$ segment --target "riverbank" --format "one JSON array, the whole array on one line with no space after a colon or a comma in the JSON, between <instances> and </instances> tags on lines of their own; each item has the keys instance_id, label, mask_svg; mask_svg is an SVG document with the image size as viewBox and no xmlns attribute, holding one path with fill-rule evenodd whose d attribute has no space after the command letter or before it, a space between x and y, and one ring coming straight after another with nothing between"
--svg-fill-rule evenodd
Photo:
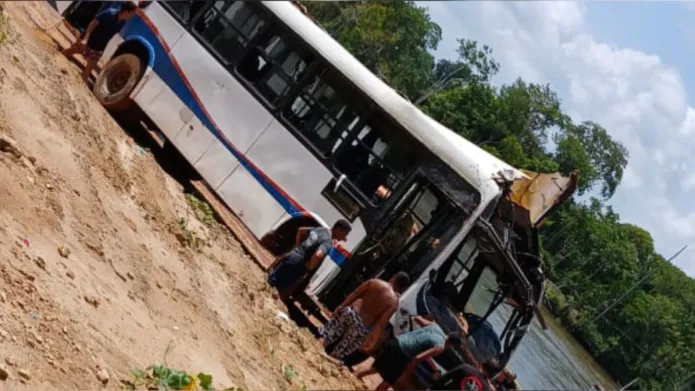
<instances>
[{"instance_id":1,"label":"riverbank","mask_svg":"<svg viewBox=\"0 0 695 391\"><path fill-rule=\"evenodd\" d=\"M592 345L581 331L580 313L571 303L571 299L568 299L556 285L549 281L546 288L545 302L542 312L545 316L546 320L551 319L551 323L554 327L554 331L559 337L568 342L568 346L574 346L577 357L582 357L584 362L590 363L597 374L603 374L600 384L606 389L619 389L620 387L614 379L614 375L609 372L606 368L596 357L592 352Z\"/></svg>"}]
</instances>

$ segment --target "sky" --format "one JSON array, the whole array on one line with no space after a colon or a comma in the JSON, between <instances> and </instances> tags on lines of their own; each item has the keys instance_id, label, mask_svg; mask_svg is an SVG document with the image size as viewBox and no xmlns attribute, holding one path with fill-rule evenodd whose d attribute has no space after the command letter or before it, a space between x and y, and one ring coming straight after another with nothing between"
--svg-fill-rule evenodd
<instances>
[{"instance_id":1,"label":"sky","mask_svg":"<svg viewBox=\"0 0 695 391\"><path fill-rule=\"evenodd\" d=\"M620 185L610 202L623 221L640 226L653 234L657 251L668 258L685 244L690 247L673 262L691 276L695 277L695 147L695 26L695 2L629 2L499 1L463 2L418 2L429 8L431 17L443 29L443 39L435 53L438 58L456 58L456 38L472 39L493 48L493 56L501 65L500 72L493 81L496 85L509 84L519 77L528 82L549 83L561 99L563 109L576 121L591 120L603 126L613 138L621 142L629 151L629 162Z\"/></svg>"}]
</instances>

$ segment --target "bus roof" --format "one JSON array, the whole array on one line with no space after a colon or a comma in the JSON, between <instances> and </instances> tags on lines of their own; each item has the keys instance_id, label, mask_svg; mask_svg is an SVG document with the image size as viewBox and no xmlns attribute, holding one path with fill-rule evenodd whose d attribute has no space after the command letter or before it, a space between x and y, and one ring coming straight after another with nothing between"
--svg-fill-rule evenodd
<instances>
[{"instance_id":1,"label":"bus roof","mask_svg":"<svg viewBox=\"0 0 695 391\"><path fill-rule=\"evenodd\" d=\"M263 4L310 45L324 58L341 72L357 87L370 97L373 101L390 115L402 126L466 180L478 188L486 188L501 170L512 174L513 179L528 178L526 174L487 152L425 114L374 74L325 31L289 1L268 1Z\"/></svg>"}]
</instances>

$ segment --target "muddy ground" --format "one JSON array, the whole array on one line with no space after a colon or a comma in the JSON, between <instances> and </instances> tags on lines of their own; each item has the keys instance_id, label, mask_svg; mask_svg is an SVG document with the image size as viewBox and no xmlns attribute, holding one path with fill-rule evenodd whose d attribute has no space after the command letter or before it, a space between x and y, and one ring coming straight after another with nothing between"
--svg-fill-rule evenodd
<instances>
[{"instance_id":1,"label":"muddy ground","mask_svg":"<svg viewBox=\"0 0 695 391\"><path fill-rule=\"evenodd\" d=\"M45 2L6 2L0 24L0 140L0 202L0 380L0 389L119 389L121 380L132 380L131 369L156 364L213 375L215 388L236 387L247 389L350 389L365 388L349 372L325 359L312 333L283 318L286 309L267 286L263 273L249 258L230 234L183 194L183 186L163 171L151 152L136 143L99 105L79 78L79 68L58 53L55 41L35 24L37 14L44 27L55 23Z\"/></svg>"}]
</instances>

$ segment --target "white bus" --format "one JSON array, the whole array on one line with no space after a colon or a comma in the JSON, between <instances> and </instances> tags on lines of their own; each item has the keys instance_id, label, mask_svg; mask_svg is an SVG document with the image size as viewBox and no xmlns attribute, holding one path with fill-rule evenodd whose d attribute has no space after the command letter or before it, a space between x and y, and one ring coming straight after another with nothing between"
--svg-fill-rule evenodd
<instances>
[{"instance_id":1,"label":"white bus","mask_svg":"<svg viewBox=\"0 0 695 391\"><path fill-rule=\"evenodd\" d=\"M400 270L408 271L413 282L402 297L400 310L392 320L394 335L410 329L410 314L430 314L447 330L460 330L457 313L464 312L471 326L469 344L477 359L497 358L504 366L521 340L542 299L544 284L538 253L538 227L553 209L566 200L576 188L576 175L538 174L517 170L434 121L384 83L291 2L200 1L153 2L142 9L109 44L104 55L105 65L95 84L94 95L111 111L125 110L134 105L147 115L216 193L270 251L277 255L290 250L300 226L330 226L338 219L348 219L354 228L346 245L331 251L305 289L309 297L332 309L363 280L376 276L387 278ZM493 330L486 318L505 300L511 310L502 333ZM448 369L456 358L442 356L437 363ZM79 3L69 5L65 13L75 13ZM490 295L481 281L487 278L492 286Z\"/></svg>"}]
</instances>

